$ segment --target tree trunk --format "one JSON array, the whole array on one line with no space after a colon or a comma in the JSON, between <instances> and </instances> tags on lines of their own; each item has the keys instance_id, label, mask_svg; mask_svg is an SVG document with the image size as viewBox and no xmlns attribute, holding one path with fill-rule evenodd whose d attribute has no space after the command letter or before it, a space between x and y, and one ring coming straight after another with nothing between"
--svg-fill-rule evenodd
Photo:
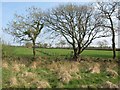
<instances>
[{"instance_id":1,"label":"tree trunk","mask_svg":"<svg viewBox=\"0 0 120 90\"><path fill-rule=\"evenodd\" d=\"M112 43L113 55L113 59L117 58L116 57L116 53L115 46L115 33L112 20L110 16L109 18L110 18L111 27L112 33Z\"/></svg>"},{"instance_id":2,"label":"tree trunk","mask_svg":"<svg viewBox=\"0 0 120 90\"><path fill-rule=\"evenodd\" d=\"M74 54L73 58L76 62L77 61L78 55L77 50L78 49L74 48Z\"/></svg>"},{"instance_id":3,"label":"tree trunk","mask_svg":"<svg viewBox=\"0 0 120 90\"><path fill-rule=\"evenodd\" d=\"M117 58L116 57L116 53L115 44L115 37L114 32L112 38L112 43L113 55L113 59Z\"/></svg>"},{"instance_id":4,"label":"tree trunk","mask_svg":"<svg viewBox=\"0 0 120 90\"><path fill-rule=\"evenodd\" d=\"M78 44L78 56L80 54L81 50L80 41Z\"/></svg>"},{"instance_id":5,"label":"tree trunk","mask_svg":"<svg viewBox=\"0 0 120 90\"><path fill-rule=\"evenodd\" d=\"M35 48L35 41L33 39L33 57L34 59L36 55Z\"/></svg>"}]
</instances>

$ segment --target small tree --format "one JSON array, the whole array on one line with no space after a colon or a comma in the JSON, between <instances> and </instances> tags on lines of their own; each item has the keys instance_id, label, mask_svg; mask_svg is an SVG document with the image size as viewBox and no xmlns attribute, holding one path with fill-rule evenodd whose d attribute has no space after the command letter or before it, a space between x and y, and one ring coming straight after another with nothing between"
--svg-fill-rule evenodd
<instances>
[{"instance_id":1,"label":"small tree","mask_svg":"<svg viewBox=\"0 0 120 90\"><path fill-rule=\"evenodd\" d=\"M98 9L100 12L102 18L104 19L105 23L101 25L101 26L106 28L110 30L107 32L111 32L112 36L111 34L112 38L111 42L112 40L112 43L113 55L113 59L117 58L116 57L116 53L115 42L115 30L116 32L115 28L115 24L116 20L114 21L115 18L114 17L116 14L117 6L117 2L98 2ZM119 17L118 18L119 20Z\"/></svg>"},{"instance_id":2,"label":"small tree","mask_svg":"<svg viewBox=\"0 0 120 90\"><path fill-rule=\"evenodd\" d=\"M37 38L41 31L44 26L43 19L44 15L40 8L33 7L26 9L26 11L27 15L19 15L15 14L15 16L14 20L9 23L8 25L9 26L4 29L4 30L8 32L10 34L14 36L16 36L14 37L20 41L32 41L33 47L33 54L34 58L36 54L35 51L35 43Z\"/></svg>"}]
</instances>

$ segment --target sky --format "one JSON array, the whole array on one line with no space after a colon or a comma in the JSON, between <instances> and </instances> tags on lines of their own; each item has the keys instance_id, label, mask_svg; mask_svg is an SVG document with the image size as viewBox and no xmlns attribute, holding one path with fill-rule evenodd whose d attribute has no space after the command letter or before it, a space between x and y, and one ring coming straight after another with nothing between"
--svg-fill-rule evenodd
<instances>
[{"instance_id":1,"label":"sky","mask_svg":"<svg viewBox=\"0 0 120 90\"><path fill-rule=\"evenodd\" d=\"M54 1L56 0L48 0L50 1L46 0L34 0L35 2L32 2L33 0L29 0L25 1L26 0L22 1L24 0L17 0L20 2L16 2L13 0L4 0L4 1L2 0L2 3L0 3L0 12L2 12L2 14L0 14L0 21L1 19L0 24L1 25L3 26L0 26L0 28L5 27L6 27L6 26L14 17L14 15L15 13L20 14L25 14L25 9L32 6L40 7L41 9L45 11L45 10L58 6L60 4L65 4L69 2L70 1L73 3L73 2L77 4L79 4L83 3L83 4L89 1L94 1L92 0L85 0L87 1L83 0L65 0L66 1L62 0L57 0L57 2ZM3 40L8 41L6 42L14 45L19 45L19 43L16 43L11 35L9 35L4 32L0 31L0 36L2 36ZM94 42L90 45L96 45L97 42L102 40L105 39L109 42L109 46L111 43L111 36L110 38L106 38L94 40ZM41 41L48 42L48 40L47 39L43 40L41 39L37 41ZM118 41L118 37L117 36L116 41L117 41ZM118 42L117 42L117 46L118 46Z\"/></svg>"},{"instance_id":2,"label":"sky","mask_svg":"<svg viewBox=\"0 0 120 90\"><path fill-rule=\"evenodd\" d=\"M32 6L39 7L43 10L46 10L50 8L55 7L59 4L60 4L60 3L50 2L38 2L40 3L36 2L32 3L34 2L5 2L3 3L2 4L2 27L6 27L6 26L14 17L14 15L15 13L20 14L25 14L25 12L26 14L25 9ZM4 40L11 44L17 45L19 45L19 42L18 44L15 42L14 41L12 36L7 34L3 32L2 31L2 36ZM62 4L62 1L61 3Z\"/></svg>"}]
</instances>

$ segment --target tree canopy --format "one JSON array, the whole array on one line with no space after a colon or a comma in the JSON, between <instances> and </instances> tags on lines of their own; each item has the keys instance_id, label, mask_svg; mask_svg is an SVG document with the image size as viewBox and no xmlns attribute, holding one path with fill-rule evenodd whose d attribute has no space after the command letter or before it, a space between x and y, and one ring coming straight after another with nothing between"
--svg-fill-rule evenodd
<instances>
[{"instance_id":1,"label":"tree canopy","mask_svg":"<svg viewBox=\"0 0 120 90\"><path fill-rule=\"evenodd\" d=\"M95 8L91 5L77 5L70 4L66 5L61 5L53 9L46 13L45 20L47 24L48 30L49 30L56 33L56 34L60 35L64 37L68 43L72 45L74 52L74 58L77 58L85 49L94 39L108 36L107 33L104 33L105 30L101 29L99 26L103 23L101 18L98 16L100 15L95 12ZM104 32L101 34L99 33Z\"/></svg>"}]
</instances>

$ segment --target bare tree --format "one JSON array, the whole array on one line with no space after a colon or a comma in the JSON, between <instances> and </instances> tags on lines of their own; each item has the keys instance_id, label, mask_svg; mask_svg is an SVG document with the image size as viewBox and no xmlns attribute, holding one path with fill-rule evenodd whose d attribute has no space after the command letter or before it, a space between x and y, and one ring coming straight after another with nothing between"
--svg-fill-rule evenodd
<instances>
[{"instance_id":1,"label":"bare tree","mask_svg":"<svg viewBox=\"0 0 120 90\"><path fill-rule=\"evenodd\" d=\"M117 2L98 2L98 10L100 11L102 19L103 18L105 22L105 23L101 25L104 27L109 29L110 31L111 29L112 39L112 43L113 55L113 59L117 58L116 57L116 53L115 42L115 23L114 18L116 13L117 7Z\"/></svg>"},{"instance_id":2,"label":"bare tree","mask_svg":"<svg viewBox=\"0 0 120 90\"><path fill-rule=\"evenodd\" d=\"M99 34L104 30L100 28L99 29L99 25L103 22L102 21L99 17L97 13L95 13L95 9L90 5L87 6L83 5L84 6L78 5L69 4L67 5L61 5L51 10L47 13L46 12L45 22L46 20L47 29L53 33L53 32L64 37L69 44L71 44L74 52L74 56L73 56L76 61L77 59L77 58L88 46L93 40L97 38L106 37L106 33L102 34Z\"/></svg>"},{"instance_id":3,"label":"bare tree","mask_svg":"<svg viewBox=\"0 0 120 90\"><path fill-rule=\"evenodd\" d=\"M34 58L36 54L35 53L35 45L36 39L40 33L44 25L43 20L43 11L42 13L40 8L32 7L27 9L26 10L27 15L19 15L15 14L15 19L14 17L13 21L10 22L6 28L3 29L8 32L10 34L14 36L15 36L16 39L20 41L32 41L33 47L33 54Z\"/></svg>"}]
</instances>

